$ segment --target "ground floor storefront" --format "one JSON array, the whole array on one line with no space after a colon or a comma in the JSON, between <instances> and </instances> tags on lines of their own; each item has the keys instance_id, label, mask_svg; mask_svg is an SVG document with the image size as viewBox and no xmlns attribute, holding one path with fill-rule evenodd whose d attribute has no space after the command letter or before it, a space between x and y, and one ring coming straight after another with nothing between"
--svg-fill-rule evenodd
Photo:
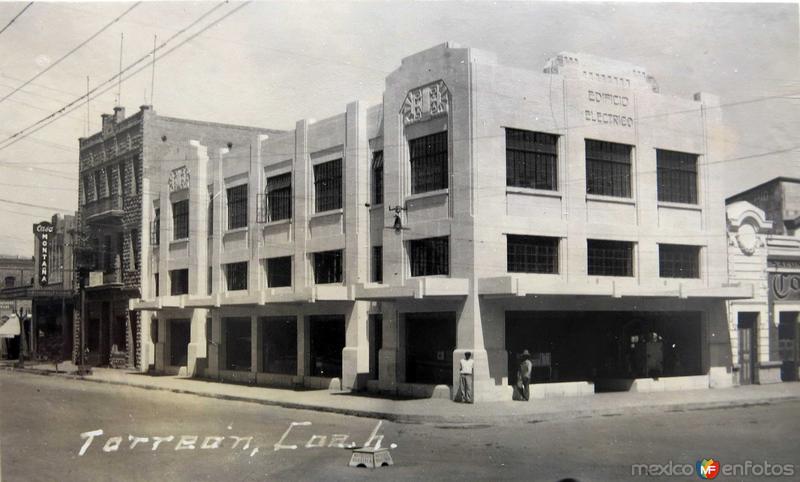
<instances>
[{"instance_id":1,"label":"ground floor storefront","mask_svg":"<svg viewBox=\"0 0 800 482\"><path fill-rule=\"evenodd\" d=\"M114 368L135 367L140 366L139 344L140 336L140 316L138 312L128 310L130 294L122 289L87 289L83 308L85 320L81 320L81 305L79 297L74 310L73 335L73 362L79 365L81 349L83 350L85 364L92 366L109 366Z\"/></svg>"},{"instance_id":2,"label":"ground floor storefront","mask_svg":"<svg viewBox=\"0 0 800 482\"><path fill-rule=\"evenodd\" d=\"M533 362L533 397L585 395L601 391L657 391L732 386L734 378L730 339L723 299L574 297L554 296L499 298L400 299L375 301L329 301L193 308L172 307L140 312L145 321L144 354L150 370L159 373L182 374L232 382L279 386L363 390L410 397L453 397L459 384L458 363L469 350L475 361L475 400L510 400L522 352L528 350Z\"/></svg>"}]
</instances>

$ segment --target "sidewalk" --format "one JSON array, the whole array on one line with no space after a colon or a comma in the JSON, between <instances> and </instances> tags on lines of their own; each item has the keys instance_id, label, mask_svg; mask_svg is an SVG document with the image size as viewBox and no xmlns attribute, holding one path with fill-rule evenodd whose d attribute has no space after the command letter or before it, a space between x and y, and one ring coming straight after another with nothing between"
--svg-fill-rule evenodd
<instances>
[{"instance_id":1,"label":"sidewalk","mask_svg":"<svg viewBox=\"0 0 800 482\"><path fill-rule=\"evenodd\" d=\"M617 392L596 394L592 396L544 399L527 402L489 402L470 405L439 399L394 400L363 394L322 390L297 391L286 389L239 385L173 376L153 376L131 371L99 368L94 368L92 374L82 379L86 381L168 391L220 399L242 401L295 409L303 409L411 423L477 424L486 423L497 425L539 422L597 416L611 416L636 413L697 410L767 404L800 399L800 383L784 383L772 385L754 385L723 389L694 390L678 392L640 393ZM22 370L14 369L12 364L0 365L4 369L79 379L72 364L60 364L58 375L53 365L28 365Z\"/></svg>"}]
</instances>

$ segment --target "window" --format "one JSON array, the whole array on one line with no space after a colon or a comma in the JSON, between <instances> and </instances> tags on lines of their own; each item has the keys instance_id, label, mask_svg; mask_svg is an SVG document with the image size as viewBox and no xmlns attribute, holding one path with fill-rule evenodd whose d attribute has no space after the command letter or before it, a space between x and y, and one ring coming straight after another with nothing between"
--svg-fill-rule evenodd
<instances>
[{"instance_id":1,"label":"window","mask_svg":"<svg viewBox=\"0 0 800 482\"><path fill-rule=\"evenodd\" d=\"M448 135L446 131L414 139L409 141L411 173L412 194L423 193L448 188Z\"/></svg>"},{"instance_id":2,"label":"window","mask_svg":"<svg viewBox=\"0 0 800 482\"><path fill-rule=\"evenodd\" d=\"M6 276L4 280L4 287L7 288L12 288L15 286L15 282L16 280L14 276Z\"/></svg>"},{"instance_id":3,"label":"window","mask_svg":"<svg viewBox=\"0 0 800 482\"><path fill-rule=\"evenodd\" d=\"M252 349L251 342L251 321L249 317L243 317L239 318L223 318L223 324L225 331L225 367L229 370L236 370L249 371L251 367L251 353Z\"/></svg>"},{"instance_id":4,"label":"window","mask_svg":"<svg viewBox=\"0 0 800 482\"><path fill-rule=\"evenodd\" d=\"M94 181L96 193L96 199L100 199L106 197L106 192L103 188L103 184L101 172L99 170L94 172Z\"/></svg>"},{"instance_id":5,"label":"window","mask_svg":"<svg viewBox=\"0 0 800 482\"><path fill-rule=\"evenodd\" d=\"M409 241L409 247L411 270L411 276L444 275L449 275L449 237L438 237Z\"/></svg>"},{"instance_id":6,"label":"window","mask_svg":"<svg viewBox=\"0 0 800 482\"><path fill-rule=\"evenodd\" d=\"M314 265L314 275L316 284L340 283L343 281L343 250L336 250L330 251L314 253L313 257Z\"/></svg>"},{"instance_id":7,"label":"window","mask_svg":"<svg viewBox=\"0 0 800 482\"><path fill-rule=\"evenodd\" d=\"M631 197L631 146L587 139L585 143L586 151L586 193L593 194L618 197Z\"/></svg>"},{"instance_id":8,"label":"window","mask_svg":"<svg viewBox=\"0 0 800 482\"><path fill-rule=\"evenodd\" d=\"M267 210L267 222L282 220L292 218L292 196L291 173L287 173L280 175L271 177L267 179L267 190L266 194Z\"/></svg>"},{"instance_id":9,"label":"window","mask_svg":"<svg viewBox=\"0 0 800 482\"><path fill-rule=\"evenodd\" d=\"M558 273L559 238L551 237L514 235L507 235L507 268L509 272L534 273Z\"/></svg>"},{"instance_id":10,"label":"window","mask_svg":"<svg viewBox=\"0 0 800 482\"><path fill-rule=\"evenodd\" d=\"M127 195L130 189L127 183L127 175L126 164L123 162L118 165L119 178L120 182L120 186L119 193L123 195Z\"/></svg>"},{"instance_id":11,"label":"window","mask_svg":"<svg viewBox=\"0 0 800 482\"><path fill-rule=\"evenodd\" d=\"M267 287L286 287L291 286L292 278L292 257L290 256L283 257L271 258L267 259Z\"/></svg>"},{"instance_id":12,"label":"window","mask_svg":"<svg viewBox=\"0 0 800 482\"><path fill-rule=\"evenodd\" d=\"M84 201L87 203L92 201L96 199L93 192L91 182L91 178L88 176L84 176L83 181Z\"/></svg>"},{"instance_id":13,"label":"window","mask_svg":"<svg viewBox=\"0 0 800 482\"><path fill-rule=\"evenodd\" d=\"M154 246L158 246L160 243L160 208L155 208L151 229L151 244Z\"/></svg>"},{"instance_id":14,"label":"window","mask_svg":"<svg viewBox=\"0 0 800 482\"><path fill-rule=\"evenodd\" d=\"M180 270L171 270L170 273L171 290L170 291L173 296L185 294L188 294L189 290L189 273L188 269L182 269Z\"/></svg>"},{"instance_id":15,"label":"window","mask_svg":"<svg viewBox=\"0 0 800 482\"><path fill-rule=\"evenodd\" d=\"M140 188L139 167L140 164L138 159L133 159L132 180L132 194L136 194L140 192Z\"/></svg>"},{"instance_id":16,"label":"window","mask_svg":"<svg viewBox=\"0 0 800 482\"><path fill-rule=\"evenodd\" d=\"M372 203L375 205L379 205L383 203L383 150L373 152L372 167L371 165L372 175Z\"/></svg>"},{"instance_id":17,"label":"window","mask_svg":"<svg viewBox=\"0 0 800 482\"><path fill-rule=\"evenodd\" d=\"M549 190L557 190L557 135L513 129L506 129L506 174L508 186L521 187Z\"/></svg>"},{"instance_id":18,"label":"window","mask_svg":"<svg viewBox=\"0 0 800 482\"><path fill-rule=\"evenodd\" d=\"M627 242L596 240L587 240L588 262L588 274L602 276L633 276L633 242Z\"/></svg>"},{"instance_id":19,"label":"window","mask_svg":"<svg viewBox=\"0 0 800 482\"><path fill-rule=\"evenodd\" d=\"M372 246L372 252L371 281L379 283L383 283L382 268L382 246Z\"/></svg>"},{"instance_id":20,"label":"window","mask_svg":"<svg viewBox=\"0 0 800 482\"><path fill-rule=\"evenodd\" d=\"M207 270L207 291L208 295L211 295L213 291L213 269L210 265Z\"/></svg>"},{"instance_id":21,"label":"window","mask_svg":"<svg viewBox=\"0 0 800 482\"><path fill-rule=\"evenodd\" d=\"M657 154L657 167L658 201L697 204L697 155L658 149Z\"/></svg>"},{"instance_id":22,"label":"window","mask_svg":"<svg viewBox=\"0 0 800 482\"><path fill-rule=\"evenodd\" d=\"M238 262L238 263L225 264L226 284L228 291L247 290L248 280L248 262Z\"/></svg>"},{"instance_id":23,"label":"window","mask_svg":"<svg viewBox=\"0 0 800 482\"><path fill-rule=\"evenodd\" d=\"M228 230L246 227L248 224L247 208L248 188L247 183L227 189L228 215Z\"/></svg>"},{"instance_id":24,"label":"window","mask_svg":"<svg viewBox=\"0 0 800 482\"><path fill-rule=\"evenodd\" d=\"M699 253L700 249L698 246L659 244L659 276L665 278L699 278Z\"/></svg>"},{"instance_id":25,"label":"window","mask_svg":"<svg viewBox=\"0 0 800 482\"><path fill-rule=\"evenodd\" d=\"M130 230L130 238L129 240L131 248L131 254L132 266L129 266L129 270L133 270L138 271L140 267L139 242L139 233L137 229Z\"/></svg>"},{"instance_id":26,"label":"window","mask_svg":"<svg viewBox=\"0 0 800 482\"><path fill-rule=\"evenodd\" d=\"M154 288L153 293L154 291L154 296L157 297L159 296L159 273L154 273Z\"/></svg>"},{"instance_id":27,"label":"window","mask_svg":"<svg viewBox=\"0 0 800 482\"><path fill-rule=\"evenodd\" d=\"M208 236L212 236L214 231L214 198L213 189L209 189L208 214L208 226L207 233L208 231Z\"/></svg>"},{"instance_id":28,"label":"window","mask_svg":"<svg viewBox=\"0 0 800 482\"><path fill-rule=\"evenodd\" d=\"M173 212L173 239L177 240L181 239L185 239L189 237L189 201L187 200L177 202L172 204Z\"/></svg>"},{"instance_id":29,"label":"window","mask_svg":"<svg viewBox=\"0 0 800 482\"><path fill-rule=\"evenodd\" d=\"M321 212L338 209L342 208L342 160L338 159L313 166L314 168L315 206L315 212Z\"/></svg>"},{"instance_id":30,"label":"window","mask_svg":"<svg viewBox=\"0 0 800 482\"><path fill-rule=\"evenodd\" d=\"M297 322L294 316L261 318L262 326L263 370L268 373L275 373L291 375L297 375Z\"/></svg>"}]
</instances>

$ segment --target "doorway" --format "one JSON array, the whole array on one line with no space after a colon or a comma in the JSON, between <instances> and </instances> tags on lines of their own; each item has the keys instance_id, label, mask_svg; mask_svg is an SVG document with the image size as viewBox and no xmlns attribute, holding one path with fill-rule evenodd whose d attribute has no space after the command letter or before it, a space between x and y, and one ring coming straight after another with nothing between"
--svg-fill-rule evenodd
<instances>
[{"instance_id":1,"label":"doorway","mask_svg":"<svg viewBox=\"0 0 800 482\"><path fill-rule=\"evenodd\" d=\"M800 323L800 312L794 311L780 311L779 316L778 337L780 357L782 361L781 374L782 381L798 381L798 368L800 365L800 337L798 337L798 323Z\"/></svg>"},{"instance_id":2,"label":"doorway","mask_svg":"<svg viewBox=\"0 0 800 482\"><path fill-rule=\"evenodd\" d=\"M188 345L190 341L190 321L186 319L170 320L170 366L186 366L188 358Z\"/></svg>"},{"instance_id":3,"label":"doorway","mask_svg":"<svg viewBox=\"0 0 800 482\"><path fill-rule=\"evenodd\" d=\"M752 312L738 312L738 331L739 347L738 351L739 363L739 381L740 385L747 385L757 383L757 363L758 359L757 348L757 327L758 313Z\"/></svg>"},{"instance_id":4,"label":"doorway","mask_svg":"<svg viewBox=\"0 0 800 482\"><path fill-rule=\"evenodd\" d=\"M409 313L405 315L406 325L406 383L451 385L453 381L453 354L456 344L456 312L435 312L433 313Z\"/></svg>"}]
</instances>

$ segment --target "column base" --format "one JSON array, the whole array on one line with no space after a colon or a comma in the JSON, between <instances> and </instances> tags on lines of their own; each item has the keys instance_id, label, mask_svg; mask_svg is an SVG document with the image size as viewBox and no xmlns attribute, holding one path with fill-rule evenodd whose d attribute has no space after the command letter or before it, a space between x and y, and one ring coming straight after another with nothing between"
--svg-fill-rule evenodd
<instances>
[{"instance_id":1,"label":"column base","mask_svg":"<svg viewBox=\"0 0 800 482\"><path fill-rule=\"evenodd\" d=\"M466 352L470 352L474 360L473 383L473 398L474 402L507 401L512 400L513 388L507 384L507 352L503 350L469 349L456 349L453 353L453 385L452 396L454 400L457 395L460 381L460 363Z\"/></svg>"},{"instance_id":2,"label":"column base","mask_svg":"<svg viewBox=\"0 0 800 482\"><path fill-rule=\"evenodd\" d=\"M365 361L361 358L368 356L366 348L352 347L345 347L342 352L342 367L341 386L342 390L360 391L366 389L367 379L369 378L368 367L368 363L366 372L359 372L359 361Z\"/></svg>"}]
</instances>

